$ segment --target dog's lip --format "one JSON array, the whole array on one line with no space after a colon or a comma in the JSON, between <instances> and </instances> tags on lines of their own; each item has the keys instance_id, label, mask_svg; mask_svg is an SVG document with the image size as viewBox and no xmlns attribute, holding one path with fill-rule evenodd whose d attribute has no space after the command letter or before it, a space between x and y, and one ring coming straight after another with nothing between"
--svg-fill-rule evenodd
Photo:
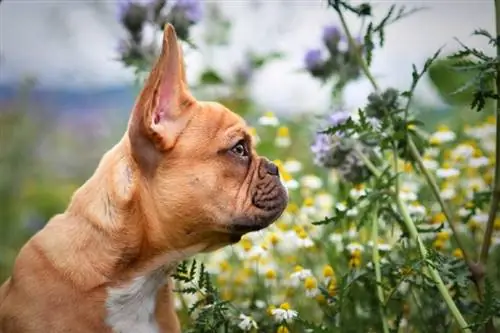
<instances>
[{"instance_id":1,"label":"dog's lip","mask_svg":"<svg viewBox=\"0 0 500 333\"><path fill-rule=\"evenodd\" d=\"M238 234L243 234L247 233L261 230L267 227L270 224L264 223L235 223L231 224L230 229L231 233Z\"/></svg>"}]
</instances>

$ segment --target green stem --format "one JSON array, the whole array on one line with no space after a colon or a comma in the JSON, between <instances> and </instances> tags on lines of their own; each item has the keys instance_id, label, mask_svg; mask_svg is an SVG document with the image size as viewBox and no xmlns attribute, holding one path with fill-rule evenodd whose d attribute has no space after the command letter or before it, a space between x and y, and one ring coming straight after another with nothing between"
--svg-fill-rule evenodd
<instances>
[{"instance_id":1,"label":"green stem","mask_svg":"<svg viewBox=\"0 0 500 333\"><path fill-rule=\"evenodd\" d=\"M377 293L379 301L379 309L381 318L383 333L389 333L389 330L385 314L384 305L385 304L383 291L382 286L382 282L380 264L380 258L378 248L378 207L375 207L373 212L372 225L372 240L373 244L372 259L375 271L376 282L377 286Z\"/></svg>"},{"instance_id":2,"label":"green stem","mask_svg":"<svg viewBox=\"0 0 500 333\"><path fill-rule=\"evenodd\" d=\"M361 52L355 52L358 63L361 69L364 74L368 79L375 90L378 91L379 89L378 85L375 79L371 73L366 62L364 60L362 56ZM338 14L343 28L347 38L349 46L353 49L355 49L355 41L348 27L345 19L341 9L336 10Z\"/></svg>"},{"instance_id":3,"label":"green stem","mask_svg":"<svg viewBox=\"0 0 500 333\"><path fill-rule=\"evenodd\" d=\"M396 193L395 197L398 208L411 238L416 244L422 258L429 272L452 315L458 324L462 332L467 333L472 333L458 308L454 302L438 272L429 261L427 251L420 237L417 229L408 211L406 206L399 197L399 181L397 163L397 150L394 154L396 181ZM376 91L380 90L360 52L356 52L358 63L366 77L367 77ZM336 9L342 25L348 39L349 44L352 48L355 44L342 12L340 8ZM366 165L369 169L376 168L365 155L364 161L369 161ZM380 171L373 173L376 175L381 175ZM357 151L360 156L364 155L361 151ZM408 139L411 143L411 138Z\"/></svg>"},{"instance_id":4,"label":"green stem","mask_svg":"<svg viewBox=\"0 0 500 333\"><path fill-rule=\"evenodd\" d=\"M396 203L401 214L405 225L410 236L416 243L421 256L431 277L434 281L442 297L463 333L472 333L467 324L460 311L453 300L450 294L438 272L428 259L428 253L415 225L405 205L400 198L399 193L399 181L397 159L397 153L396 146L394 146L394 165L396 176Z\"/></svg>"},{"instance_id":5,"label":"green stem","mask_svg":"<svg viewBox=\"0 0 500 333\"><path fill-rule=\"evenodd\" d=\"M425 166L423 162L422 158L417 148L409 136L408 138L408 146L410 150L411 155L418 165L420 170L423 174L426 180L429 185L434 196L437 200L453 234L457 246L463 253L465 262L470 266L472 262L461 239L454 223L453 222L452 215L449 209L441 195L440 190L434 177Z\"/></svg>"},{"instance_id":6,"label":"green stem","mask_svg":"<svg viewBox=\"0 0 500 333\"><path fill-rule=\"evenodd\" d=\"M484 266L487 262L492 238L494 223L499 209L500 195L500 104L497 98L496 100L496 145L495 162L494 183L490 207L484 236L480 253L480 261ZM496 36L500 36L500 0L494 0L495 8ZM496 76L496 90L497 94L500 94L500 65L497 61ZM500 44L497 44L497 57L500 57Z\"/></svg>"}]
</instances>

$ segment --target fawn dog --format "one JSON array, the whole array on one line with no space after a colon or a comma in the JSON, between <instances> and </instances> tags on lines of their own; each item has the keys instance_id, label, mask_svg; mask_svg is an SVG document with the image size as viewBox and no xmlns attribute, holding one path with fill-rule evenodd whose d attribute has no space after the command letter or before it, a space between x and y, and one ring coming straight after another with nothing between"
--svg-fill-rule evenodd
<instances>
[{"instance_id":1,"label":"fawn dog","mask_svg":"<svg viewBox=\"0 0 500 333\"><path fill-rule=\"evenodd\" d=\"M281 181L277 166L256 153L246 125L242 118L218 103L197 101L187 89L182 51L173 26L167 23L164 30L161 53L133 107L127 129L120 141L103 156L95 172L73 195L66 211L55 216L23 246L16 259L11 277L0 287L0 333L116 332L133 333L180 332L181 328L174 308L172 285L169 274L179 261L198 253L211 251L239 241L243 234L267 227L281 215L288 202L287 192Z\"/></svg>"}]
</instances>

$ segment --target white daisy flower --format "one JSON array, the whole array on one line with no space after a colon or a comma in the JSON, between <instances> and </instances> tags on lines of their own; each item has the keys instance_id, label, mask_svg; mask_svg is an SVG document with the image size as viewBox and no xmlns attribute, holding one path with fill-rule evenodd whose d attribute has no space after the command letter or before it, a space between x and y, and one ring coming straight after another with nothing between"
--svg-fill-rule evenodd
<instances>
[{"instance_id":1,"label":"white daisy flower","mask_svg":"<svg viewBox=\"0 0 500 333\"><path fill-rule=\"evenodd\" d=\"M432 134L429 140L432 144L440 144L453 141L456 139L456 134L450 130L449 129L448 127L444 126L440 126L440 127L437 131Z\"/></svg>"},{"instance_id":2,"label":"white daisy flower","mask_svg":"<svg viewBox=\"0 0 500 333\"><path fill-rule=\"evenodd\" d=\"M458 176L460 173L460 171L447 165L445 165L441 168L437 169L436 173L437 177L445 179L448 178L450 178Z\"/></svg>"},{"instance_id":3,"label":"white daisy flower","mask_svg":"<svg viewBox=\"0 0 500 333\"><path fill-rule=\"evenodd\" d=\"M290 159L286 161L285 161L283 165L284 169L290 173L292 174L295 173L300 172L302 169L302 163L299 161L294 159Z\"/></svg>"},{"instance_id":4,"label":"white daisy flower","mask_svg":"<svg viewBox=\"0 0 500 333\"><path fill-rule=\"evenodd\" d=\"M298 314L297 311L290 309L289 306L285 306L282 304L281 308L273 309L271 312L276 322L288 322L288 323L292 322L294 318L296 318Z\"/></svg>"},{"instance_id":5,"label":"white daisy flower","mask_svg":"<svg viewBox=\"0 0 500 333\"><path fill-rule=\"evenodd\" d=\"M472 158L470 159L468 165L473 168L477 168L484 167L489 165L489 160L487 157L483 156L479 157Z\"/></svg>"},{"instance_id":6,"label":"white daisy flower","mask_svg":"<svg viewBox=\"0 0 500 333\"><path fill-rule=\"evenodd\" d=\"M308 189L315 190L320 189L323 185L323 181L318 177L314 175L306 175L301 178L300 182L303 187Z\"/></svg>"},{"instance_id":7,"label":"white daisy flower","mask_svg":"<svg viewBox=\"0 0 500 333\"><path fill-rule=\"evenodd\" d=\"M265 114L261 116L258 120L259 124L263 126L270 126L275 127L279 125L279 121L277 117L275 116L273 112L266 112Z\"/></svg>"},{"instance_id":8,"label":"white daisy flower","mask_svg":"<svg viewBox=\"0 0 500 333\"><path fill-rule=\"evenodd\" d=\"M239 317L240 321L238 325L239 328L244 331L251 331L252 329L256 329L259 327L258 326L254 319L251 317L241 313Z\"/></svg>"}]
</instances>

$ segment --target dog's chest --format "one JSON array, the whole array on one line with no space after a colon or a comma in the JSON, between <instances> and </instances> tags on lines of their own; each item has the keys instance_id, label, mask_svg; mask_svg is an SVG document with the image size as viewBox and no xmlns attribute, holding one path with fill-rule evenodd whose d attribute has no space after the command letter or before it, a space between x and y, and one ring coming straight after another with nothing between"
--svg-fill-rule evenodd
<instances>
[{"instance_id":1,"label":"dog's chest","mask_svg":"<svg viewBox=\"0 0 500 333\"><path fill-rule=\"evenodd\" d=\"M107 325L111 327L114 333L159 333L159 328L155 318L156 298L159 290L167 281L167 274L166 270L162 268L157 270L146 276L136 278L126 286L119 288L112 288L108 289L108 296L106 302L107 314L106 321Z\"/></svg>"}]
</instances>

